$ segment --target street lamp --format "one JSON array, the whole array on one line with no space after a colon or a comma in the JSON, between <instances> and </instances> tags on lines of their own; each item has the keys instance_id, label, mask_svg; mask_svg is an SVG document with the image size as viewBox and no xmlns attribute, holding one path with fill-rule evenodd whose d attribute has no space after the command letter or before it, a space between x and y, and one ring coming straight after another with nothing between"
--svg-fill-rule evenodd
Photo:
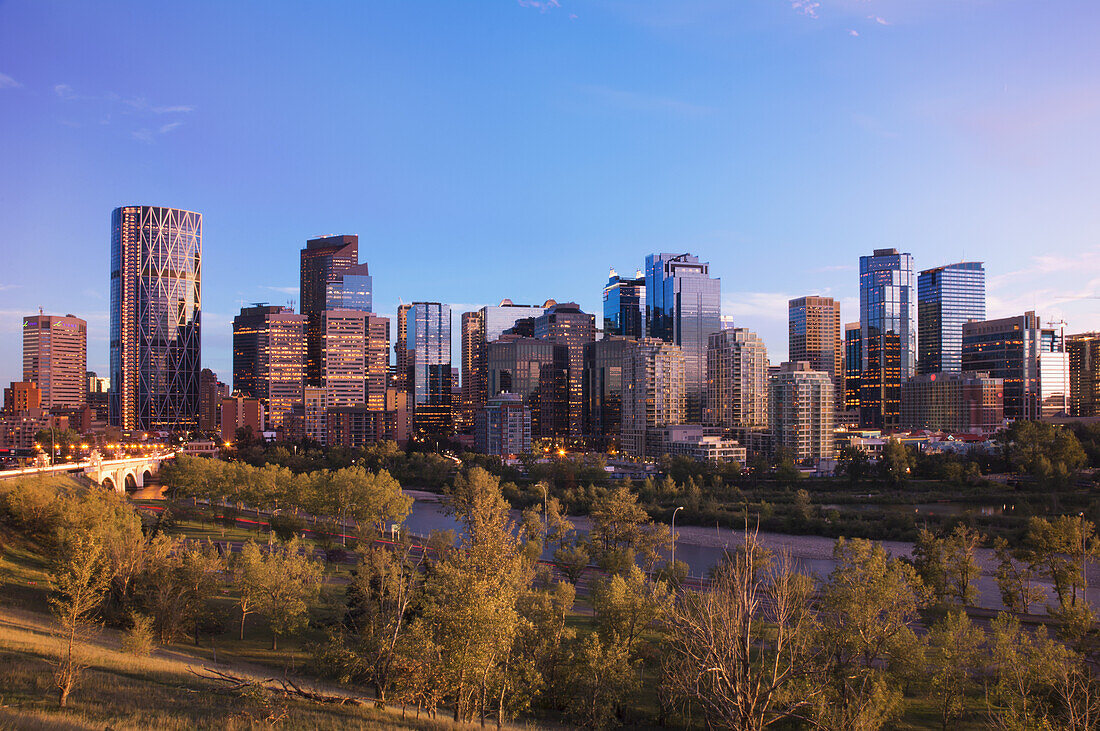
<instances>
[{"instance_id":1,"label":"street lamp","mask_svg":"<svg viewBox=\"0 0 1100 731\"><path fill-rule=\"evenodd\" d=\"M675 556L676 534L675 527L676 513L683 509L683 506L679 506L675 508L672 516L671 545L671 565L674 569L675 563Z\"/></svg>"}]
</instances>

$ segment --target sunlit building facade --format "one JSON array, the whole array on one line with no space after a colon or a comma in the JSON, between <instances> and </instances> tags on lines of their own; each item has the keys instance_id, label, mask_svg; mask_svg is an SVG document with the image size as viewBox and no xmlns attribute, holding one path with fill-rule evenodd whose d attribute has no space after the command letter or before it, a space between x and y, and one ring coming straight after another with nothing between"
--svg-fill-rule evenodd
<instances>
[{"instance_id":1,"label":"sunlit building facade","mask_svg":"<svg viewBox=\"0 0 1100 731\"><path fill-rule=\"evenodd\" d=\"M327 407L362 406L379 411L383 410L388 379L389 319L372 313L358 310L327 310L322 314L323 328L322 366L323 385L327 392Z\"/></svg>"},{"instance_id":2,"label":"sunlit building facade","mask_svg":"<svg viewBox=\"0 0 1100 731\"><path fill-rule=\"evenodd\" d=\"M40 314L23 318L23 380L36 382L41 392L42 409L82 407L86 404L86 390L85 377L87 366L87 321L72 315L58 316Z\"/></svg>"},{"instance_id":3,"label":"sunlit building facade","mask_svg":"<svg viewBox=\"0 0 1100 731\"><path fill-rule=\"evenodd\" d=\"M766 345L757 334L745 328L733 328L709 335L707 356L707 399L706 420L708 424L725 427L764 428L768 423L768 359Z\"/></svg>"},{"instance_id":4,"label":"sunlit building facade","mask_svg":"<svg viewBox=\"0 0 1100 731\"><path fill-rule=\"evenodd\" d=\"M706 405L707 353L709 336L722 330L721 313L721 279L710 277L708 264L689 254L648 254L646 261L646 291L647 335L681 346L685 365L686 419L688 423L701 423Z\"/></svg>"},{"instance_id":5,"label":"sunlit building facade","mask_svg":"<svg viewBox=\"0 0 1100 731\"><path fill-rule=\"evenodd\" d=\"M962 326L970 320L986 320L985 271L982 262L962 262L921 271L918 278L918 348L917 373L958 372L962 367Z\"/></svg>"},{"instance_id":6,"label":"sunlit building facade","mask_svg":"<svg viewBox=\"0 0 1100 731\"><path fill-rule=\"evenodd\" d=\"M843 371L844 339L841 323L840 303L833 298L820 296L807 296L789 300L788 306L789 334L789 358L791 362L807 361L813 370L828 373L834 384L834 404L843 406L845 395L845 375Z\"/></svg>"},{"instance_id":7,"label":"sunlit building facade","mask_svg":"<svg viewBox=\"0 0 1100 731\"><path fill-rule=\"evenodd\" d=\"M912 255L892 249L878 249L870 256L860 256L860 305L862 369L860 383L860 425L866 428L885 429L897 428L900 423L901 385L915 373L917 344L915 281Z\"/></svg>"},{"instance_id":8,"label":"sunlit building facade","mask_svg":"<svg viewBox=\"0 0 1100 731\"><path fill-rule=\"evenodd\" d=\"M637 459L654 459L661 456L663 428L684 423L686 411L685 360L681 347L657 338L644 338L625 352L623 368L623 392L621 441L623 452Z\"/></svg>"},{"instance_id":9,"label":"sunlit building facade","mask_svg":"<svg viewBox=\"0 0 1100 731\"><path fill-rule=\"evenodd\" d=\"M963 327L963 342L962 361L964 371L987 372L991 377L1003 380L1004 417L1009 420L1022 419L1036 419L1062 411L1069 383L1068 366L1060 333L1052 328L1044 328L1036 312L1030 311L1020 316L966 323ZM1046 389L1042 384L1045 370ZM1041 364L1045 355L1046 365Z\"/></svg>"},{"instance_id":10,"label":"sunlit building facade","mask_svg":"<svg viewBox=\"0 0 1100 731\"><path fill-rule=\"evenodd\" d=\"M189 430L197 427L199 403L201 304L202 215L198 213L165 207L123 206L113 211L110 281L110 372L109 422L126 430Z\"/></svg>"},{"instance_id":11,"label":"sunlit building facade","mask_svg":"<svg viewBox=\"0 0 1100 731\"><path fill-rule=\"evenodd\" d=\"M284 418L291 410L294 403L301 400L305 377L306 339L307 316L293 313L290 307L258 304L243 308L233 322L233 387L236 392L259 400L266 411L267 423L275 429L282 427Z\"/></svg>"},{"instance_id":12,"label":"sunlit building facade","mask_svg":"<svg viewBox=\"0 0 1100 731\"><path fill-rule=\"evenodd\" d=\"M1091 417L1100 416L1100 380L1097 375L1100 362L1100 332L1090 332L1067 336L1066 347L1069 364L1070 390L1070 415L1076 417Z\"/></svg>"},{"instance_id":13,"label":"sunlit building facade","mask_svg":"<svg viewBox=\"0 0 1100 731\"><path fill-rule=\"evenodd\" d=\"M618 336L639 339L645 336L646 299L646 280L644 275L639 269L633 278L619 276L613 268L603 292L603 321L602 325L604 336Z\"/></svg>"},{"instance_id":14,"label":"sunlit building facade","mask_svg":"<svg viewBox=\"0 0 1100 731\"><path fill-rule=\"evenodd\" d=\"M790 458L797 461L807 460L816 461L834 458L834 383L827 373L813 370L807 362L785 362L771 378L769 386L769 427L772 433L774 447L777 453L781 450Z\"/></svg>"},{"instance_id":15,"label":"sunlit building facade","mask_svg":"<svg viewBox=\"0 0 1100 731\"><path fill-rule=\"evenodd\" d=\"M358 237L354 235L338 235L309 239L300 253L300 312L307 317L306 348L306 384L312 386L321 386L323 382L323 313L329 309L337 309L329 303L329 294L335 294L333 287L340 284L345 270L358 265Z\"/></svg>"}]
</instances>

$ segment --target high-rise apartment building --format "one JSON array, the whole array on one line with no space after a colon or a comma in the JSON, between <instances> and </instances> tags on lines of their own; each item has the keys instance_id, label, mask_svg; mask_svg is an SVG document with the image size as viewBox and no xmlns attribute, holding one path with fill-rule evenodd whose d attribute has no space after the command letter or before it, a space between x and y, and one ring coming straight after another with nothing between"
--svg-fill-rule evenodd
<instances>
[{"instance_id":1,"label":"high-rise apartment building","mask_svg":"<svg viewBox=\"0 0 1100 731\"><path fill-rule=\"evenodd\" d=\"M10 386L4 389L4 398L3 411L6 416L15 416L33 411L42 409L41 392L36 383L29 381L23 382L11 382Z\"/></svg>"},{"instance_id":2,"label":"high-rise apartment building","mask_svg":"<svg viewBox=\"0 0 1100 731\"><path fill-rule=\"evenodd\" d=\"M583 383L584 347L595 340L595 316L582 311L576 303L555 303L542 314L534 319L534 337L566 346L568 354L567 384L568 390L568 435L573 438L580 438L583 431Z\"/></svg>"},{"instance_id":3,"label":"high-rise apartment building","mask_svg":"<svg viewBox=\"0 0 1100 731\"><path fill-rule=\"evenodd\" d=\"M1053 415L1061 411L1069 383L1068 364L1059 332L1051 328L1044 328L1039 317L1032 310L1021 316L965 323L963 327L962 364L965 371L986 372L992 377L1003 380L1004 417L1009 420L1022 419L1038 419L1045 415Z\"/></svg>"},{"instance_id":4,"label":"high-rise apartment building","mask_svg":"<svg viewBox=\"0 0 1100 731\"><path fill-rule=\"evenodd\" d=\"M812 370L807 362L788 362L780 365L778 372L772 376L770 384L769 419L775 451L783 450L791 459L817 461L834 458L834 403L835 388L832 380L826 372Z\"/></svg>"},{"instance_id":5,"label":"high-rise apartment building","mask_svg":"<svg viewBox=\"0 0 1100 731\"><path fill-rule=\"evenodd\" d=\"M354 235L338 235L309 239L300 253L300 284L301 314L307 316L306 353L306 383L312 386L321 386L323 378L322 370L323 312L328 309L336 309L329 302L329 295L338 296L343 300L343 292L339 288L342 283L345 270L358 265L358 237Z\"/></svg>"},{"instance_id":6,"label":"high-rise apartment building","mask_svg":"<svg viewBox=\"0 0 1100 731\"><path fill-rule=\"evenodd\" d=\"M707 363L707 400L706 421L710 424L726 427L763 428L768 425L768 358L765 344L758 335L744 328L734 328L711 334L708 340Z\"/></svg>"},{"instance_id":7,"label":"high-rise apartment building","mask_svg":"<svg viewBox=\"0 0 1100 731\"><path fill-rule=\"evenodd\" d=\"M87 322L72 315L58 316L40 314L23 318L23 380L36 382L41 393L42 409L83 407L86 403L87 335Z\"/></svg>"},{"instance_id":8,"label":"high-rise apartment building","mask_svg":"<svg viewBox=\"0 0 1100 731\"><path fill-rule=\"evenodd\" d=\"M844 405L846 411L858 414L860 407L860 380L862 372L862 355L861 324L857 322L845 324L845 351L844 362L845 390Z\"/></svg>"},{"instance_id":9,"label":"high-rise apartment building","mask_svg":"<svg viewBox=\"0 0 1100 731\"><path fill-rule=\"evenodd\" d=\"M568 375L569 351L567 346L550 341L511 335L505 335L486 345L487 384L489 399L506 392L521 397L531 412L532 433L535 438L561 438L569 435L568 411Z\"/></svg>"},{"instance_id":10,"label":"high-rise apartment building","mask_svg":"<svg viewBox=\"0 0 1100 731\"><path fill-rule=\"evenodd\" d=\"M479 452L505 457L530 453L532 445L532 413L518 394L502 393L490 398L477 415L475 432L476 446Z\"/></svg>"},{"instance_id":11,"label":"high-rise apartment building","mask_svg":"<svg viewBox=\"0 0 1100 731\"><path fill-rule=\"evenodd\" d=\"M721 315L721 279L709 276L709 265L688 254L661 253L646 256L646 289L647 335L681 346L685 364L686 418L689 423L700 423L703 419L706 400L706 362L709 335L722 330Z\"/></svg>"},{"instance_id":12,"label":"high-rise apartment building","mask_svg":"<svg viewBox=\"0 0 1100 731\"><path fill-rule=\"evenodd\" d=\"M1070 415L1076 417L1091 417L1100 416L1100 378L1098 378L1098 366L1100 366L1100 332L1089 332L1067 336L1066 347L1069 363L1070 391Z\"/></svg>"},{"instance_id":13,"label":"high-rise apartment building","mask_svg":"<svg viewBox=\"0 0 1100 731\"><path fill-rule=\"evenodd\" d=\"M901 385L915 373L917 335L913 259L909 253L900 253L895 249L876 249L872 256L860 256L860 305L862 370L860 388L860 424L865 427L883 429L896 428L900 422Z\"/></svg>"},{"instance_id":14,"label":"high-rise apartment building","mask_svg":"<svg viewBox=\"0 0 1100 731\"><path fill-rule=\"evenodd\" d=\"M620 336L635 339L639 339L645 336L646 322L646 280L644 275L639 269L633 278L622 277L612 268L603 292L603 321L602 325L604 336Z\"/></svg>"},{"instance_id":15,"label":"high-rise apartment building","mask_svg":"<svg viewBox=\"0 0 1100 731\"><path fill-rule=\"evenodd\" d=\"M306 339L307 316L293 313L290 307L256 304L248 307L243 307L233 323L233 387L238 393L259 400L266 410L268 425L278 429L295 402L301 401L305 375Z\"/></svg>"},{"instance_id":16,"label":"high-rise apartment building","mask_svg":"<svg viewBox=\"0 0 1100 731\"><path fill-rule=\"evenodd\" d=\"M682 424L686 413L685 359L681 347L657 338L644 338L625 352L623 371L622 429L621 440L624 453L639 459L653 459L659 457L662 449L663 427Z\"/></svg>"},{"instance_id":17,"label":"high-rise apartment building","mask_svg":"<svg viewBox=\"0 0 1100 731\"><path fill-rule=\"evenodd\" d=\"M962 325L971 320L986 320L985 271L982 262L963 262L921 271L917 282L918 344L917 373L959 372L962 368Z\"/></svg>"},{"instance_id":18,"label":"high-rise apartment building","mask_svg":"<svg viewBox=\"0 0 1100 731\"><path fill-rule=\"evenodd\" d=\"M185 430L197 428L200 381L202 217L199 213L164 207L126 206L113 210L110 282L110 336L111 392L109 398L110 424L129 430Z\"/></svg>"},{"instance_id":19,"label":"high-rise apartment building","mask_svg":"<svg viewBox=\"0 0 1100 731\"><path fill-rule=\"evenodd\" d=\"M584 434L590 447L597 450L618 451L621 447L620 441L622 425L623 370L626 353L636 345L637 339L621 336L612 336L586 345L584 350L583 391L583 412Z\"/></svg>"},{"instance_id":20,"label":"high-rise apartment building","mask_svg":"<svg viewBox=\"0 0 1100 731\"><path fill-rule=\"evenodd\" d=\"M409 360L408 375L408 388L415 427L420 433L435 434L446 434L452 428L451 313L449 305L433 302L413 302L407 313L407 349Z\"/></svg>"},{"instance_id":21,"label":"high-rise apartment building","mask_svg":"<svg viewBox=\"0 0 1100 731\"><path fill-rule=\"evenodd\" d=\"M1003 399L1004 383L1002 379L990 377L987 373L949 372L916 375L902 386L902 426L906 428L928 429L955 432L993 433L1003 426L1004 416Z\"/></svg>"},{"instance_id":22,"label":"high-rise apartment building","mask_svg":"<svg viewBox=\"0 0 1100 731\"><path fill-rule=\"evenodd\" d=\"M788 304L789 316L789 362L808 362L812 370L828 373L834 384L834 405L842 409L845 402L846 377L843 370L844 336L841 327L840 303L831 297L808 296L790 300Z\"/></svg>"},{"instance_id":23,"label":"high-rise apartment building","mask_svg":"<svg viewBox=\"0 0 1100 731\"><path fill-rule=\"evenodd\" d=\"M388 370L389 334L389 319L360 310L327 310L322 313L322 384L327 390L327 407L362 406L379 412L384 409Z\"/></svg>"}]
</instances>

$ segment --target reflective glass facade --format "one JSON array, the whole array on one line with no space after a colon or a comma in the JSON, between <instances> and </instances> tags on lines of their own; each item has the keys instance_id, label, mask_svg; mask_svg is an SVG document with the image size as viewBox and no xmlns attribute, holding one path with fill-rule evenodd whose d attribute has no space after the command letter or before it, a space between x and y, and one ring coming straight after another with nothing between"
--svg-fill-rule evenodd
<instances>
[{"instance_id":1,"label":"reflective glass facade","mask_svg":"<svg viewBox=\"0 0 1100 731\"><path fill-rule=\"evenodd\" d=\"M568 395L568 415L569 435L575 437L583 436L583 419L582 415L584 350L585 345L595 340L595 316L584 312L574 303L559 303L552 306L542 315L533 320L533 334L535 338L546 340L566 346L568 353L568 369L567 373Z\"/></svg>"},{"instance_id":2,"label":"reflective glass facade","mask_svg":"<svg viewBox=\"0 0 1100 731\"><path fill-rule=\"evenodd\" d=\"M1100 332L1090 332L1068 336L1066 345L1069 361L1071 408L1071 415L1077 417L1092 417L1100 415L1100 378L1097 377L1100 364Z\"/></svg>"},{"instance_id":3,"label":"reflective glass facade","mask_svg":"<svg viewBox=\"0 0 1100 731\"><path fill-rule=\"evenodd\" d=\"M366 262L348 267L337 274L335 280L327 285L326 296L326 309L356 310L366 312L373 312L373 303L372 296L373 284Z\"/></svg>"},{"instance_id":4,"label":"reflective glass facade","mask_svg":"<svg viewBox=\"0 0 1100 731\"><path fill-rule=\"evenodd\" d=\"M622 278L613 269L603 293L603 326L604 336L621 336L637 339L645 337L645 319L646 285L645 278L639 270L634 278Z\"/></svg>"},{"instance_id":5,"label":"reflective glass facade","mask_svg":"<svg viewBox=\"0 0 1100 731\"><path fill-rule=\"evenodd\" d=\"M721 280L709 276L709 265L688 254L661 253L646 256L646 289L647 335L681 346L684 363L684 378L686 398L686 419L689 424L702 422L706 398L706 356L709 336L722 329L720 308L721 292Z\"/></svg>"},{"instance_id":6,"label":"reflective glass facade","mask_svg":"<svg viewBox=\"0 0 1100 731\"><path fill-rule=\"evenodd\" d=\"M1044 353L1056 353L1059 357L1048 358L1046 365L1047 399L1058 398L1047 403L1048 416L1051 409L1059 410L1068 384L1068 362L1065 358L1060 334L1053 329L1043 328L1039 317L1032 311L1020 316L968 323L963 326L963 370L968 371L987 372L991 377L1003 379L1004 389L1003 401L1004 417L1009 420L1020 419L1037 419L1044 415L1044 390L1041 385L1042 368L1041 360Z\"/></svg>"},{"instance_id":7,"label":"reflective glass facade","mask_svg":"<svg viewBox=\"0 0 1100 731\"><path fill-rule=\"evenodd\" d=\"M540 339L512 336L506 336L486 345L487 375L489 399L507 393L519 395L530 409L532 434L537 438L551 438L568 436L568 346Z\"/></svg>"},{"instance_id":8,"label":"reflective glass facade","mask_svg":"<svg viewBox=\"0 0 1100 731\"><path fill-rule=\"evenodd\" d=\"M962 364L962 325L971 320L982 320L986 319L985 294L985 271L981 262L963 262L922 271L918 278L918 348L917 373L961 372Z\"/></svg>"},{"instance_id":9,"label":"reflective glass facade","mask_svg":"<svg viewBox=\"0 0 1100 731\"><path fill-rule=\"evenodd\" d=\"M449 305L431 302L417 302L412 304L407 314L407 340L410 359L409 372L410 376L409 391L417 429L422 432L440 434L450 431L452 422L451 323L451 313Z\"/></svg>"},{"instance_id":10,"label":"reflective glass facade","mask_svg":"<svg viewBox=\"0 0 1100 731\"><path fill-rule=\"evenodd\" d=\"M845 324L845 340L844 369L845 383L844 406L846 410L858 412L860 404L860 380L862 372L862 347L860 322Z\"/></svg>"},{"instance_id":11,"label":"reflective glass facade","mask_svg":"<svg viewBox=\"0 0 1100 731\"><path fill-rule=\"evenodd\" d=\"M901 385L915 373L917 344L915 283L912 255L892 249L878 249L873 255L860 257L860 305L862 364L860 391L860 424L868 428L897 428L900 423Z\"/></svg>"},{"instance_id":12,"label":"reflective glass facade","mask_svg":"<svg viewBox=\"0 0 1100 731\"><path fill-rule=\"evenodd\" d=\"M295 314L289 307L262 305L242 308L233 323L233 389L244 396L258 399L266 410L268 423L276 428L282 426L284 418L291 410L292 404L302 399L305 370L305 337L306 316Z\"/></svg>"},{"instance_id":13,"label":"reflective glass facade","mask_svg":"<svg viewBox=\"0 0 1100 731\"><path fill-rule=\"evenodd\" d=\"M358 237L354 235L337 235L307 240L307 245L300 253L300 283L301 313L307 316L307 363L306 372L307 386L321 386L323 379L322 369L323 365L323 312L330 307L328 300L331 285L339 283L345 270L358 264Z\"/></svg>"},{"instance_id":14,"label":"reflective glass facade","mask_svg":"<svg viewBox=\"0 0 1100 731\"><path fill-rule=\"evenodd\" d=\"M110 424L133 430L189 430L197 427L199 407L201 295L202 215L197 213L162 207L128 206L116 208L112 214L110 339L111 385L109 408Z\"/></svg>"},{"instance_id":15,"label":"reflective glass facade","mask_svg":"<svg viewBox=\"0 0 1100 731\"><path fill-rule=\"evenodd\" d=\"M584 351L583 394L583 409L584 435L592 448L602 450L618 450L620 446L620 436L622 420L623 374L624 359L631 348L636 347L636 340L629 338L613 336L586 345Z\"/></svg>"}]
</instances>

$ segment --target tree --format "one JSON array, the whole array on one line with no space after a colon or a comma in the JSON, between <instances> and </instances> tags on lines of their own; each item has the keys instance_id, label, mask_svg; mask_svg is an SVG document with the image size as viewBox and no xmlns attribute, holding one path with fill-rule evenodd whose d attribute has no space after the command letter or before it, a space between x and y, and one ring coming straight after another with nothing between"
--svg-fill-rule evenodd
<instances>
[{"instance_id":1,"label":"tree","mask_svg":"<svg viewBox=\"0 0 1100 731\"><path fill-rule=\"evenodd\" d=\"M570 715L582 725L599 728L611 725L618 714L624 700L639 687L637 673L626 649L621 645L604 643L598 633L587 633L575 646L566 669Z\"/></svg>"},{"instance_id":2,"label":"tree","mask_svg":"<svg viewBox=\"0 0 1100 731\"><path fill-rule=\"evenodd\" d=\"M272 633L272 650L277 650L278 638L291 634L299 630L306 624L309 611L319 595L323 572L322 564L310 555L296 538L284 543L273 542L262 558L261 570L250 578L256 583L249 589L256 595L256 611L268 619Z\"/></svg>"},{"instance_id":3,"label":"tree","mask_svg":"<svg viewBox=\"0 0 1100 731\"><path fill-rule=\"evenodd\" d=\"M1040 483L1051 483L1057 486L1063 486L1069 483L1073 473L1084 465L1087 460L1085 452L1073 431L1063 426L1041 422L1019 420L1012 423L1002 438L1007 460L1013 469L1036 478Z\"/></svg>"},{"instance_id":4,"label":"tree","mask_svg":"<svg viewBox=\"0 0 1100 731\"><path fill-rule=\"evenodd\" d=\"M1033 631L1021 629L1019 620L1002 611L991 623L988 653L989 665L986 669L990 684L986 691L987 708L993 727L1008 729L1055 728L1061 727L1056 720L1058 709L1054 685L1056 678L1075 663L1075 658L1067 648L1048 637L1045 627L1041 626Z\"/></svg>"},{"instance_id":5,"label":"tree","mask_svg":"<svg viewBox=\"0 0 1100 731\"><path fill-rule=\"evenodd\" d=\"M709 726L756 731L784 718L795 717L808 700L799 694L787 692L793 680L798 679L809 657L807 622L812 583L794 572L789 553L773 558L760 545L756 535L746 530L739 550L715 570L709 590L683 592L667 614L671 650L675 655L666 680L679 695L700 705Z\"/></svg>"},{"instance_id":6,"label":"tree","mask_svg":"<svg viewBox=\"0 0 1100 731\"><path fill-rule=\"evenodd\" d=\"M1100 552L1094 525L1080 516L1060 516L1051 520L1035 517L1029 520L1025 542L1040 573L1051 580L1058 603L1057 608L1047 608L1053 614L1070 612L1087 606L1085 595L1087 585L1085 569L1088 559Z\"/></svg>"},{"instance_id":7,"label":"tree","mask_svg":"<svg viewBox=\"0 0 1100 731\"><path fill-rule=\"evenodd\" d=\"M641 634L657 619L669 599L669 592L662 583L650 583L637 566L631 566L625 573L613 575L593 584L590 600L596 615L596 623L604 644L618 644L624 647L628 652L632 652Z\"/></svg>"},{"instance_id":8,"label":"tree","mask_svg":"<svg viewBox=\"0 0 1100 731\"><path fill-rule=\"evenodd\" d=\"M980 672L983 632L975 627L963 611L952 611L932 627L929 636L929 657L932 674L930 685L931 694L937 702L944 731L948 729L952 721L960 716L963 710L963 700L970 689L976 686L975 677Z\"/></svg>"},{"instance_id":9,"label":"tree","mask_svg":"<svg viewBox=\"0 0 1100 731\"><path fill-rule=\"evenodd\" d=\"M1035 556L1026 546L1014 548L1003 538L997 537L994 546L995 555L998 561L995 577L1005 608L1012 612L1029 613L1033 604L1042 600L1042 591L1033 585L1036 574Z\"/></svg>"},{"instance_id":10,"label":"tree","mask_svg":"<svg viewBox=\"0 0 1100 731\"><path fill-rule=\"evenodd\" d=\"M51 608L62 629L62 645L54 676L60 707L64 707L85 666L81 643L85 640L106 592L109 581L105 566L102 548L91 536L76 535L63 546L51 576L56 593L50 600Z\"/></svg>"},{"instance_id":11,"label":"tree","mask_svg":"<svg viewBox=\"0 0 1100 731\"><path fill-rule=\"evenodd\" d=\"M841 448L838 459L839 470L848 477L849 481L854 484L867 477L870 472L870 461L866 451L847 445Z\"/></svg>"},{"instance_id":12,"label":"tree","mask_svg":"<svg viewBox=\"0 0 1100 731\"><path fill-rule=\"evenodd\" d=\"M817 723L825 728L878 729L893 716L900 701L900 690L891 669L911 665L912 653L919 652L920 642L910 627L929 600L929 593L911 565L890 556L881 545L860 539L847 540L837 539L834 551L836 566L822 590L813 643L821 650L816 659L818 685L814 711Z\"/></svg>"},{"instance_id":13,"label":"tree","mask_svg":"<svg viewBox=\"0 0 1100 731\"><path fill-rule=\"evenodd\" d=\"M972 605L978 600L976 581L981 569L976 560L976 551L982 540L982 535L960 523L948 536L940 537L923 528L919 533L913 549L914 565L923 582L931 591L936 600L941 604Z\"/></svg>"},{"instance_id":14,"label":"tree","mask_svg":"<svg viewBox=\"0 0 1100 731\"><path fill-rule=\"evenodd\" d=\"M207 601L213 593L225 567L224 560L211 544L188 543L182 539L173 539L158 535L149 546L156 560L150 560L141 578L141 594L152 618L160 643L165 644L173 643L187 628L192 630L198 644L199 624L207 612Z\"/></svg>"},{"instance_id":15,"label":"tree","mask_svg":"<svg viewBox=\"0 0 1100 731\"><path fill-rule=\"evenodd\" d=\"M590 559L588 552L580 545L560 546L553 554L553 564L569 582L575 586L579 581L588 567Z\"/></svg>"},{"instance_id":16,"label":"tree","mask_svg":"<svg viewBox=\"0 0 1100 731\"><path fill-rule=\"evenodd\" d=\"M234 555L231 561L231 580L237 594L236 602L241 614L239 633L239 639L243 641L245 634L245 625L247 616L255 611L264 579L265 566L263 556L260 548L254 541L250 540L242 546L240 552Z\"/></svg>"},{"instance_id":17,"label":"tree","mask_svg":"<svg viewBox=\"0 0 1100 731\"><path fill-rule=\"evenodd\" d=\"M886 443L883 448L878 465L881 476L892 486L899 486L907 481L911 470L911 458L908 450L899 440L891 438Z\"/></svg>"}]
</instances>

